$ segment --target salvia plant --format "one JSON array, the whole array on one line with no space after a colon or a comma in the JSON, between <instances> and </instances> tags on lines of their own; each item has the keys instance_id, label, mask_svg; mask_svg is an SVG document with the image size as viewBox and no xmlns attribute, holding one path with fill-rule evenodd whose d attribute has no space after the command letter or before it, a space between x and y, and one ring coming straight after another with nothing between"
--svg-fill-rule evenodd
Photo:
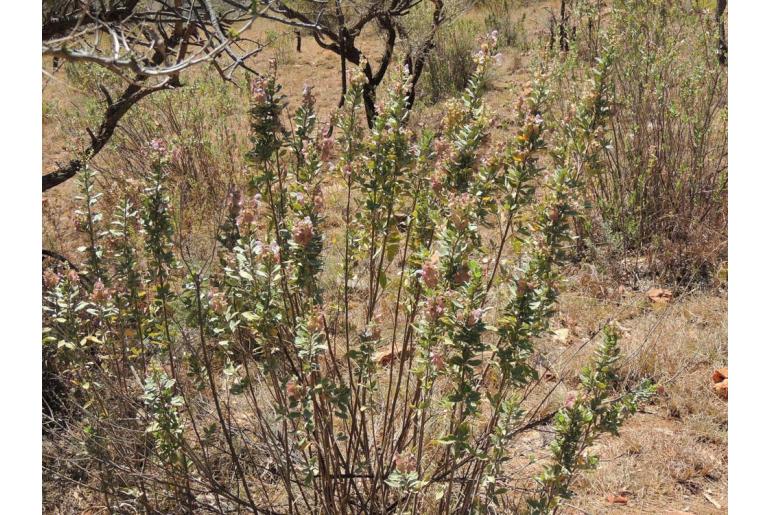
<instances>
[{"instance_id":1,"label":"salvia plant","mask_svg":"<svg viewBox=\"0 0 770 515\"><path fill-rule=\"evenodd\" d=\"M83 269L45 269L44 344L55 348L55 369L67 386L68 418L55 426L78 474L55 468L51 473L89 486L109 511L251 513L549 513L568 495L574 475L596 463L589 446L603 433L614 433L651 389L616 394L617 334L610 330L581 379L582 387L555 416L551 461L523 492L510 490L512 448L539 414L533 386L540 379L533 359L539 337L546 334L558 295L560 265L571 242L571 221L578 213L582 175L590 165L606 115L602 73L610 60L599 60L594 85L568 127L549 122L545 106L549 92L539 77L523 91L514 107L517 128L500 143L490 141L491 116L481 99L481 86L497 50L494 32L475 56L476 69L464 93L448 105L439 130L416 131L409 122L410 70L403 70L381 105L371 131L363 127L363 72L354 72L332 126L318 126L312 87L305 87L300 107L290 116L273 72L251 84L251 142L248 187L229 191L209 257L193 257L180 241L168 181L169 148L161 139L147 144L148 169L140 202L124 199L107 222L103 222L91 169L82 172ZM549 131L560 135L549 148Z\"/></svg>"}]
</instances>

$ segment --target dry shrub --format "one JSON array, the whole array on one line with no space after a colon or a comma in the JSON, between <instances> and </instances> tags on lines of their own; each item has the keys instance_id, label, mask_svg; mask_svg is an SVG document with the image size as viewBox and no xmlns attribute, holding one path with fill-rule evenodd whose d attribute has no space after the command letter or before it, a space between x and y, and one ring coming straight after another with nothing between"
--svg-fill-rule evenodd
<instances>
[{"instance_id":1,"label":"dry shrub","mask_svg":"<svg viewBox=\"0 0 770 515\"><path fill-rule=\"evenodd\" d=\"M684 2L655 2L626 0L614 3L603 15L602 42L613 50L614 63L609 83L613 116L606 135L607 143L601 165L588 178L588 201L594 205L594 216L587 230L594 245L608 251L610 267L628 272L631 262L623 257L645 255L647 273L668 280L710 279L726 255L727 223L727 72L717 59L717 29L711 12L694 9ZM564 99L575 98L575 83L581 83L585 68L582 61L595 55L588 41L579 37L567 55L560 54L550 63L554 87ZM568 99L554 105L567 118L573 109Z\"/></svg>"},{"instance_id":2,"label":"dry shrub","mask_svg":"<svg viewBox=\"0 0 770 515\"><path fill-rule=\"evenodd\" d=\"M477 48L477 36L481 31L480 27L472 20L461 18L443 27L436 38L435 46L427 58L424 73L418 86L420 98L423 102L431 104L462 91L467 84L475 68L474 59L474 54Z\"/></svg>"}]
</instances>

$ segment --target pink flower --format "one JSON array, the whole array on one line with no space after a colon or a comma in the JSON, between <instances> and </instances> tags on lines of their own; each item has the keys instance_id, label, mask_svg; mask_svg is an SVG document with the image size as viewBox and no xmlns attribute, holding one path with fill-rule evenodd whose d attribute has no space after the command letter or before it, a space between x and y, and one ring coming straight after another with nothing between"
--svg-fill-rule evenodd
<instances>
[{"instance_id":1,"label":"pink flower","mask_svg":"<svg viewBox=\"0 0 770 515\"><path fill-rule=\"evenodd\" d=\"M55 288L59 284L61 277L51 269L46 269L43 275L43 281L46 288L51 289Z\"/></svg>"},{"instance_id":2,"label":"pink flower","mask_svg":"<svg viewBox=\"0 0 770 515\"><path fill-rule=\"evenodd\" d=\"M565 397L565 402L564 404L567 409L573 409L577 400L577 392L573 390L568 392L567 393Z\"/></svg>"},{"instance_id":3,"label":"pink flower","mask_svg":"<svg viewBox=\"0 0 770 515\"><path fill-rule=\"evenodd\" d=\"M111 293L105 286L101 279L98 279L93 286L93 290L91 295L91 299L95 302L100 303L108 301L111 297Z\"/></svg>"},{"instance_id":4,"label":"pink flower","mask_svg":"<svg viewBox=\"0 0 770 515\"><path fill-rule=\"evenodd\" d=\"M397 471L401 473L407 473L412 472L416 470L416 459L412 453L403 452L396 455L394 459L394 465Z\"/></svg>"},{"instance_id":5,"label":"pink flower","mask_svg":"<svg viewBox=\"0 0 770 515\"><path fill-rule=\"evenodd\" d=\"M314 195L313 200L313 206L316 213L320 212L323 210L324 206L324 199L322 191L319 188L319 191Z\"/></svg>"},{"instance_id":6,"label":"pink flower","mask_svg":"<svg viewBox=\"0 0 770 515\"><path fill-rule=\"evenodd\" d=\"M305 218L295 223L292 233L293 240L298 245L302 247L307 247L313 239L313 224L309 217L305 217Z\"/></svg>"},{"instance_id":7,"label":"pink flower","mask_svg":"<svg viewBox=\"0 0 770 515\"><path fill-rule=\"evenodd\" d=\"M427 310L428 318L432 321L436 321L444 314L445 310L445 301L444 297L431 297L427 303Z\"/></svg>"},{"instance_id":8,"label":"pink flower","mask_svg":"<svg viewBox=\"0 0 770 515\"><path fill-rule=\"evenodd\" d=\"M264 250L263 256L266 260L271 262L276 263L280 262L280 248L276 242L272 242L269 247L270 248Z\"/></svg>"},{"instance_id":9,"label":"pink flower","mask_svg":"<svg viewBox=\"0 0 770 515\"><path fill-rule=\"evenodd\" d=\"M479 323L483 316L483 310L480 308L476 308L478 309L473 310L469 316L468 315L467 323L469 326L473 326Z\"/></svg>"},{"instance_id":10,"label":"pink flower","mask_svg":"<svg viewBox=\"0 0 770 515\"><path fill-rule=\"evenodd\" d=\"M71 283L76 284L80 282L80 278L78 272L73 269L70 269L67 274L67 278Z\"/></svg>"},{"instance_id":11,"label":"pink flower","mask_svg":"<svg viewBox=\"0 0 770 515\"><path fill-rule=\"evenodd\" d=\"M421 277L427 288L435 288L439 282L438 255L433 255L430 259L424 262L420 272Z\"/></svg>"},{"instance_id":12,"label":"pink flower","mask_svg":"<svg viewBox=\"0 0 770 515\"><path fill-rule=\"evenodd\" d=\"M268 102L268 96L266 91L267 85L267 80L263 78L258 78L253 80L251 84L251 91L252 101L257 105L262 105Z\"/></svg>"},{"instance_id":13,"label":"pink flower","mask_svg":"<svg viewBox=\"0 0 770 515\"><path fill-rule=\"evenodd\" d=\"M320 160L324 162L330 161L332 152L334 145L334 139L330 137L324 137L320 143Z\"/></svg>"},{"instance_id":14,"label":"pink flower","mask_svg":"<svg viewBox=\"0 0 770 515\"><path fill-rule=\"evenodd\" d=\"M161 155L165 155L168 149L167 144L162 138L155 138L150 141L149 145L151 149Z\"/></svg>"},{"instance_id":15,"label":"pink flower","mask_svg":"<svg viewBox=\"0 0 770 515\"><path fill-rule=\"evenodd\" d=\"M440 353L432 352L430 357L431 363L435 369L439 371L443 371L446 367L444 355Z\"/></svg>"}]
</instances>

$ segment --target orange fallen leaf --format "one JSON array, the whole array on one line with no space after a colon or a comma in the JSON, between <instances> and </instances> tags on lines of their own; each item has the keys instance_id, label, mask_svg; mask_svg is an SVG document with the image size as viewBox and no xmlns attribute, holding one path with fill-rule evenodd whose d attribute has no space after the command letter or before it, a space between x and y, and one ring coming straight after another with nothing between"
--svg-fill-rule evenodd
<instances>
[{"instance_id":1,"label":"orange fallen leaf","mask_svg":"<svg viewBox=\"0 0 770 515\"><path fill-rule=\"evenodd\" d=\"M723 367L725 368L720 368L715 370L712 374L712 381L715 383L719 383L728 378L728 367Z\"/></svg>"},{"instance_id":2,"label":"orange fallen leaf","mask_svg":"<svg viewBox=\"0 0 770 515\"><path fill-rule=\"evenodd\" d=\"M724 400L728 400L728 379L724 379L724 380L714 385L714 389L717 395Z\"/></svg>"},{"instance_id":3,"label":"orange fallen leaf","mask_svg":"<svg viewBox=\"0 0 770 515\"><path fill-rule=\"evenodd\" d=\"M390 365L394 361L402 359L402 353L400 349L399 349L392 352L389 350L384 350L376 353L374 357L374 361L381 366L386 366ZM409 357L411 354L411 349L407 349L405 353L405 357Z\"/></svg>"},{"instance_id":4,"label":"orange fallen leaf","mask_svg":"<svg viewBox=\"0 0 770 515\"><path fill-rule=\"evenodd\" d=\"M624 505L628 503L628 498L622 495L618 495L610 494L606 497L607 502L611 504L622 504Z\"/></svg>"},{"instance_id":5,"label":"orange fallen leaf","mask_svg":"<svg viewBox=\"0 0 770 515\"><path fill-rule=\"evenodd\" d=\"M664 305L669 303L673 296L671 290L654 287L647 291L646 295L649 301L654 304L660 304Z\"/></svg>"}]
</instances>

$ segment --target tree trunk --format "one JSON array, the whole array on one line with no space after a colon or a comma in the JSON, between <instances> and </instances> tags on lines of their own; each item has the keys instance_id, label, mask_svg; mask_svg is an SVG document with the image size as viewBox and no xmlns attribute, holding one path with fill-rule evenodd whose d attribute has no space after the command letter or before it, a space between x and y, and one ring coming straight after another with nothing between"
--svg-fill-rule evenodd
<instances>
[{"instance_id":1,"label":"tree trunk","mask_svg":"<svg viewBox=\"0 0 770 515\"><path fill-rule=\"evenodd\" d=\"M719 32L718 49L718 60L721 65L726 66L727 64L727 53L728 49L726 40L726 36L724 18L724 12L727 6L727 0L717 0L717 5L715 14Z\"/></svg>"}]
</instances>

